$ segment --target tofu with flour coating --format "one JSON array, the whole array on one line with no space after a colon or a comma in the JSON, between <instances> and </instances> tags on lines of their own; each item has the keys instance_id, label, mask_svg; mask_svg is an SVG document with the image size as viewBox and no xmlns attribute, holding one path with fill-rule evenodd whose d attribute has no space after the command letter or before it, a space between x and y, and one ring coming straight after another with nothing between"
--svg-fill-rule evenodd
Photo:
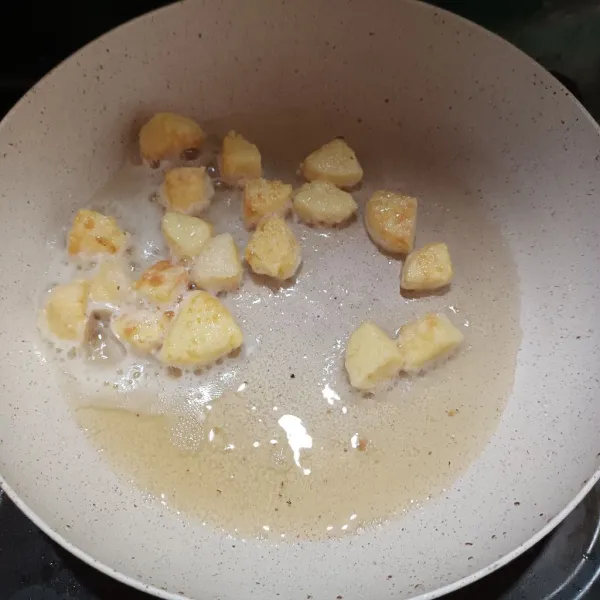
<instances>
[{"instance_id":1,"label":"tofu with flour coating","mask_svg":"<svg viewBox=\"0 0 600 600\"><path fill-rule=\"evenodd\" d=\"M264 218L260 221L247 246L245 254L245 258L253 272L259 275L265 275L281 281L291 278L297 271L301 263L301 248L291 229L282 217L270 216Z\"/></svg>"},{"instance_id":2,"label":"tofu with flour coating","mask_svg":"<svg viewBox=\"0 0 600 600\"><path fill-rule=\"evenodd\" d=\"M124 260L120 256L102 261L98 266L95 274L90 281L89 296L90 302L97 306L112 308L116 307L126 298L131 286L130 272Z\"/></svg>"},{"instance_id":3,"label":"tofu with flour coating","mask_svg":"<svg viewBox=\"0 0 600 600\"><path fill-rule=\"evenodd\" d=\"M100 213L92 210L82 209L75 216L68 238L68 255L73 256L91 258L101 255L115 255L121 253L126 247L128 243L128 235L120 229L115 218Z\"/></svg>"},{"instance_id":4,"label":"tofu with flour coating","mask_svg":"<svg viewBox=\"0 0 600 600\"><path fill-rule=\"evenodd\" d=\"M138 294L149 301L155 304L170 304L177 301L180 295L186 290L188 283L188 276L187 271L183 266L174 264L167 260L163 260L153 265L143 272L135 284L135 288Z\"/></svg>"},{"instance_id":5,"label":"tofu with flour coating","mask_svg":"<svg viewBox=\"0 0 600 600\"><path fill-rule=\"evenodd\" d=\"M113 332L121 342L135 351L142 354L148 354L159 349L162 345L165 337L167 329L175 313L149 309L139 309L130 311L112 318L111 327Z\"/></svg>"},{"instance_id":6,"label":"tofu with flour coating","mask_svg":"<svg viewBox=\"0 0 600 600\"><path fill-rule=\"evenodd\" d=\"M348 222L356 213L358 205L350 194L336 187L332 182L317 180L303 185L295 192L293 203L294 211L302 221L310 225L320 225L332 227Z\"/></svg>"},{"instance_id":7,"label":"tofu with flour coating","mask_svg":"<svg viewBox=\"0 0 600 600\"><path fill-rule=\"evenodd\" d=\"M161 189L161 201L169 211L181 213L188 215L198 215L208 208L214 195L214 187L205 167L178 167L168 170L165 174L165 179Z\"/></svg>"},{"instance_id":8,"label":"tofu with flour coating","mask_svg":"<svg viewBox=\"0 0 600 600\"><path fill-rule=\"evenodd\" d=\"M450 320L445 314L430 313L403 326L400 330L397 342L402 359L402 369L408 372L416 372L424 370L433 366L450 355L464 341L464 335Z\"/></svg>"},{"instance_id":9,"label":"tofu with flour coating","mask_svg":"<svg viewBox=\"0 0 600 600\"><path fill-rule=\"evenodd\" d=\"M374 323L370 321L365 321L352 333L348 341L345 354L345 366L351 385L357 389L366 390L373 388L379 383L396 375L400 372L402 365L402 358L397 345L393 339Z\"/></svg>"},{"instance_id":10,"label":"tofu with flour coating","mask_svg":"<svg viewBox=\"0 0 600 600\"><path fill-rule=\"evenodd\" d=\"M260 152L257 146L248 141L241 134L231 131L225 136L219 161L221 179L229 185L243 187L247 181L262 177L262 161Z\"/></svg>"},{"instance_id":11,"label":"tofu with flour coating","mask_svg":"<svg viewBox=\"0 0 600 600\"><path fill-rule=\"evenodd\" d=\"M363 170L354 151L350 147L343 138L336 138L313 152L302 162L300 167L303 175L308 181L323 180L331 182L338 187L349 188L358 184L363 179Z\"/></svg>"},{"instance_id":12,"label":"tofu with flour coating","mask_svg":"<svg viewBox=\"0 0 600 600\"><path fill-rule=\"evenodd\" d=\"M139 144L141 157L146 161L151 163L167 159L178 158L186 151L200 149L206 137L204 130L192 119L172 112L162 112L156 114L143 125L139 134Z\"/></svg>"},{"instance_id":13,"label":"tofu with flour coating","mask_svg":"<svg viewBox=\"0 0 600 600\"><path fill-rule=\"evenodd\" d=\"M243 269L240 254L232 236L228 232L211 238L204 246L192 266L190 278L192 282L202 289L215 293L223 291L229 292L238 289L242 280Z\"/></svg>"},{"instance_id":14,"label":"tofu with flour coating","mask_svg":"<svg viewBox=\"0 0 600 600\"><path fill-rule=\"evenodd\" d=\"M243 342L243 334L229 311L217 298L205 291L194 291L187 296L167 333L165 341L159 354L159 360L168 365L184 367L200 367L208 365L227 355L241 346Z\"/></svg>"},{"instance_id":15,"label":"tofu with flour coating","mask_svg":"<svg viewBox=\"0 0 600 600\"><path fill-rule=\"evenodd\" d=\"M199 218L181 214L174 212L167 212L163 217L161 225L162 231L172 256L176 258L192 258L198 256L212 235L212 225L205 221Z\"/></svg>"},{"instance_id":16,"label":"tofu with flour coating","mask_svg":"<svg viewBox=\"0 0 600 600\"><path fill-rule=\"evenodd\" d=\"M78 280L68 283L58 285L51 290L45 304L42 317L45 322L40 327L60 340L65 341L80 343L84 340L88 321L87 308L88 304L89 282L82 280Z\"/></svg>"},{"instance_id":17,"label":"tofu with flour coating","mask_svg":"<svg viewBox=\"0 0 600 600\"><path fill-rule=\"evenodd\" d=\"M243 217L245 225L249 229L255 228L261 218L270 215L275 215L284 217L291 211L291 202L292 186L281 181L277 180L269 180L262 178L258 178L246 182L244 189L243 204Z\"/></svg>"},{"instance_id":18,"label":"tofu with flour coating","mask_svg":"<svg viewBox=\"0 0 600 600\"><path fill-rule=\"evenodd\" d=\"M365 225L369 235L375 244L385 251L396 254L406 254L412 251L415 239L417 211L417 200L412 197L388 191L381 190L374 193L368 201L365 208Z\"/></svg>"},{"instance_id":19,"label":"tofu with flour coating","mask_svg":"<svg viewBox=\"0 0 600 600\"><path fill-rule=\"evenodd\" d=\"M405 260L401 276L401 289L412 291L433 291L444 287L450 283L453 277L453 268L448 248L445 243L437 243L427 245L410 253Z\"/></svg>"}]
</instances>

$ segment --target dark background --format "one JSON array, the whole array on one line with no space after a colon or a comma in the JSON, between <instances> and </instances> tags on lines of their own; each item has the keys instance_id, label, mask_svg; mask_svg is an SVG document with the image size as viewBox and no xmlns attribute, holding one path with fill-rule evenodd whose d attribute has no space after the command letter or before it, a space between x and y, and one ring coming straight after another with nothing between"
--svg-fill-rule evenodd
<instances>
[{"instance_id":1,"label":"dark background","mask_svg":"<svg viewBox=\"0 0 600 600\"><path fill-rule=\"evenodd\" d=\"M42 76L80 47L118 25L136 16L170 3L163 0L3 0L0 24L0 110L13 103ZM430 0L435 4L462 15L504 36L529 53L550 69L573 72L584 89L592 84L598 97L597 106L600 110L600 80L596 77L600 64L600 0Z\"/></svg>"},{"instance_id":2,"label":"dark background","mask_svg":"<svg viewBox=\"0 0 600 600\"><path fill-rule=\"evenodd\" d=\"M2 4L2 15L0 19L0 73L3 78L3 85L35 81L60 61L83 45L117 25L138 15L169 3L159 0L53 0L44 1L26 0L9 2L5 0ZM540 0L440 0L438 4L483 24L496 26L501 22L518 16L523 19L542 7L544 3Z\"/></svg>"}]
</instances>

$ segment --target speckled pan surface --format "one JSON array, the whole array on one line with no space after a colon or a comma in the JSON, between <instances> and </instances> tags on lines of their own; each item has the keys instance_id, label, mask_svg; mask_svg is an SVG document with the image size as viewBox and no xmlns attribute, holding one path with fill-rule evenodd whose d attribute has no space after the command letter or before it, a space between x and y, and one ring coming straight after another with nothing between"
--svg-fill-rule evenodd
<instances>
[{"instance_id":1,"label":"speckled pan surface","mask_svg":"<svg viewBox=\"0 0 600 600\"><path fill-rule=\"evenodd\" d=\"M433 598L444 588L474 575L531 543L532 537L553 523L596 477L600 447L599 367L600 333L596 322L600 301L598 277L600 205L600 140L597 127L568 93L537 65L507 44L471 24L429 6L407 1L309 0L299 3L265 0L247 3L184 1L119 28L79 52L42 81L7 117L0 128L1 257L0 326L1 337L0 470L5 486L35 520L63 544L115 576L166 597L217 599L378 599ZM518 279L506 283L519 289L522 335L513 391L496 434L467 472L442 496L396 520L391 526L334 541L270 544L253 541L235 541L161 507L118 479L77 428L59 391L50 365L36 352L32 294L46 270L46 242L120 166L142 117L165 108L190 114L203 121L235 114L295 109L322 112L328 135L338 134L336 123L354 123L350 134L361 156L381 137L401 147L408 164L424 164L423 175L441 180L451 174L458 195L476 197L510 249L518 270Z\"/></svg>"}]
</instances>

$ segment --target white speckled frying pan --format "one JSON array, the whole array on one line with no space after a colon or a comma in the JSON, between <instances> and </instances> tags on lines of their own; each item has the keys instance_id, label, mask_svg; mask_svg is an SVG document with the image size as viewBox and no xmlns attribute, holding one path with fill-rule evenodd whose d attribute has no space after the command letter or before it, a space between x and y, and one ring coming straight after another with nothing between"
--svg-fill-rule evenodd
<instances>
[{"instance_id":1,"label":"white speckled frying pan","mask_svg":"<svg viewBox=\"0 0 600 600\"><path fill-rule=\"evenodd\" d=\"M599 241L600 139L597 126L574 98L537 64L501 40L467 21L411 0L253 1L183 1L127 24L87 46L48 75L5 117L0 130L0 187L3 217L0 224L0 329L1 333L0 468L3 487L20 508L56 541L97 568L125 582L165 598L261 600L433 598L474 581L517 556L557 525L598 479L600 415ZM488 253L505 252L516 267L503 286L517 295L521 336L506 406L495 432L467 469L442 493L382 526L334 540L269 543L254 540L238 541L149 500L142 490L118 477L74 422L51 367L38 349L33 297L47 268L47 242L122 164L141 117L164 108L192 115L203 122L238 114L275 113L288 109L319 115L320 139L343 133L352 140L369 176L382 176L401 188L402 180L437 182L436 193L472 201L497 235L489 240ZM396 152L394 172L378 171L380 139ZM482 232L467 226L453 247L468 246ZM483 263L480 277L496 277ZM309 141L299 143L299 154L308 150ZM417 179L410 165L421 165Z\"/></svg>"}]
</instances>

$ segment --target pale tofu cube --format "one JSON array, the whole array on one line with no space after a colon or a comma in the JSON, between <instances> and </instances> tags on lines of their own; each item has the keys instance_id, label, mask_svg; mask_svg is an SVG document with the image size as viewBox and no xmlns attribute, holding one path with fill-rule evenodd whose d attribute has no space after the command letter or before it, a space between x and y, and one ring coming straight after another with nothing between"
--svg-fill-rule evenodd
<instances>
[{"instance_id":1,"label":"pale tofu cube","mask_svg":"<svg viewBox=\"0 0 600 600\"><path fill-rule=\"evenodd\" d=\"M343 138L336 138L320 148L311 153L301 164L302 175L309 181L322 180L328 181L339 187L349 188L358 184L363 179L363 170L354 152Z\"/></svg>"},{"instance_id":2,"label":"pale tofu cube","mask_svg":"<svg viewBox=\"0 0 600 600\"><path fill-rule=\"evenodd\" d=\"M131 283L127 267L124 261L118 258L114 258L101 262L97 269L95 276L90 281L90 285L89 298L92 303L107 306L117 306L125 297L130 289Z\"/></svg>"},{"instance_id":3,"label":"pale tofu cube","mask_svg":"<svg viewBox=\"0 0 600 600\"><path fill-rule=\"evenodd\" d=\"M354 216L358 207L351 194L340 189L328 181L314 181L303 185L296 191L293 201L294 211L302 221L310 225L336 226L349 221Z\"/></svg>"},{"instance_id":4,"label":"pale tofu cube","mask_svg":"<svg viewBox=\"0 0 600 600\"><path fill-rule=\"evenodd\" d=\"M205 167L178 167L168 170L165 174L165 179L161 191L161 199L167 210L196 216L208 208L214 195L214 187Z\"/></svg>"},{"instance_id":5,"label":"pale tofu cube","mask_svg":"<svg viewBox=\"0 0 600 600\"><path fill-rule=\"evenodd\" d=\"M200 367L208 365L227 355L241 346L243 342L243 336L241 330L228 310L216 297L204 291L196 291L189 294L183 303L169 331L159 355L159 360L168 365L188 367Z\"/></svg>"},{"instance_id":6,"label":"pale tofu cube","mask_svg":"<svg viewBox=\"0 0 600 600\"><path fill-rule=\"evenodd\" d=\"M437 290L449 284L453 276L453 268L447 245L443 243L436 243L427 245L410 253L407 257L404 264L401 277L401 287L406 290L423 291Z\"/></svg>"},{"instance_id":7,"label":"pale tofu cube","mask_svg":"<svg viewBox=\"0 0 600 600\"><path fill-rule=\"evenodd\" d=\"M415 198L387 191L377 191L371 197L365 206L365 223L367 231L375 244L385 251L392 253L406 254L412 251L413 247L416 229L417 202Z\"/></svg>"},{"instance_id":8,"label":"pale tofu cube","mask_svg":"<svg viewBox=\"0 0 600 600\"><path fill-rule=\"evenodd\" d=\"M194 257L198 256L212 235L212 225L205 221L199 218L172 212L167 212L162 219L162 231L168 246L172 255L177 258Z\"/></svg>"},{"instance_id":9,"label":"pale tofu cube","mask_svg":"<svg viewBox=\"0 0 600 600\"><path fill-rule=\"evenodd\" d=\"M402 369L408 372L417 372L431 366L445 358L463 342L465 335L443 314L430 313L425 316L403 326L400 330L397 342L402 358Z\"/></svg>"},{"instance_id":10,"label":"pale tofu cube","mask_svg":"<svg viewBox=\"0 0 600 600\"><path fill-rule=\"evenodd\" d=\"M347 344L345 356L345 366L351 385L357 389L366 390L373 388L379 383L394 376L400 372L402 365L402 357L394 340L375 324L369 320L361 324L351 335Z\"/></svg>"},{"instance_id":11,"label":"pale tofu cube","mask_svg":"<svg viewBox=\"0 0 600 600\"><path fill-rule=\"evenodd\" d=\"M89 286L87 281L79 280L64 284L58 285L51 290L47 299L44 309L45 324L49 333L64 341L83 342L88 321L87 309Z\"/></svg>"},{"instance_id":12,"label":"pale tofu cube","mask_svg":"<svg viewBox=\"0 0 600 600\"><path fill-rule=\"evenodd\" d=\"M248 244L245 254L246 260L254 273L271 277L280 280L286 280L295 274L301 263L301 248L291 229L283 218L275 216L269 216L260 221Z\"/></svg>"},{"instance_id":13,"label":"pale tofu cube","mask_svg":"<svg viewBox=\"0 0 600 600\"><path fill-rule=\"evenodd\" d=\"M192 119L174 113L165 112L155 114L141 129L139 135L140 154L145 161L152 162L179 157L185 152L191 150L199 150L206 136L200 126Z\"/></svg>"},{"instance_id":14,"label":"pale tofu cube","mask_svg":"<svg viewBox=\"0 0 600 600\"><path fill-rule=\"evenodd\" d=\"M112 330L119 340L127 346L140 353L144 354L148 354L159 349L162 345L164 340L167 328L175 314L171 312L164 312L157 310L145 310L141 309L113 317L111 324Z\"/></svg>"},{"instance_id":15,"label":"pale tofu cube","mask_svg":"<svg viewBox=\"0 0 600 600\"><path fill-rule=\"evenodd\" d=\"M243 186L246 181L262 177L262 171L261 154L257 147L242 136L234 131L230 131L225 137L223 141L222 153L220 157L220 173L222 180L231 185Z\"/></svg>"},{"instance_id":16,"label":"pale tofu cube","mask_svg":"<svg viewBox=\"0 0 600 600\"><path fill-rule=\"evenodd\" d=\"M196 259L191 270L191 281L201 288L214 293L222 291L234 291L240 286L243 272L241 258L232 236L226 233L215 236L208 241Z\"/></svg>"},{"instance_id":17,"label":"pale tofu cube","mask_svg":"<svg viewBox=\"0 0 600 600\"><path fill-rule=\"evenodd\" d=\"M246 227L250 229L255 227L262 218L269 215L275 215L284 217L291 211L291 202L292 186L284 183L278 180L268 180L260 178L246 182L244 190L243 205L243 216Z\"/></svg>"},{"instance_id":18,"label":"pale tofu cube","mask_svg":"<svg viewBox=\"0 0 600 600\"><path fill-rule=\"evenodd\" d=\"M119 227L115 219L92 210L83 209L76 213L68 238L68 254L74 256L91 257L102 254L118 254L125 248L128 242L128 236Z\"/></svg>"},{"instance_id":19,"label":"pale tofu cube","mask_svg":"<svg viewBox=\"0 0 600 600\"><path fill-rule=\"evenodd\" d=\"M182 266L173 264L169 261L164 260L153 265L143 272L135 285L136 290L141 296L150 301L157 304L167 304L175 302L188 285L188 277L186 269Z\"/></svg>"}]
</instances>

